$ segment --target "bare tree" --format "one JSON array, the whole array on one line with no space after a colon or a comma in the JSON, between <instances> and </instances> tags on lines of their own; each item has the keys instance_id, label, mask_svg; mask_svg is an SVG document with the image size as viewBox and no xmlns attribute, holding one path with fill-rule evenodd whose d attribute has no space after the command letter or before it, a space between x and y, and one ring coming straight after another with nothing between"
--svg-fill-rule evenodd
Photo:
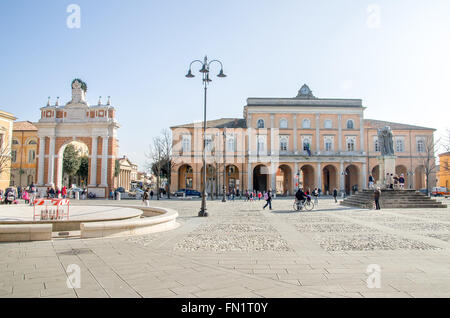
<instances>
[{"instance_id":1,"label":"bare tree","mask_svg":"<svg viewBox=\"0 0 450 318\"><path fill-rule=\"evenodd\" d=\"M161 137L153 137L153 142L149 147L149 151L145 155L147 159L146 164L146 169L151 172L155 174L157 178L157 200L161 199L160 198L160 188L161 180L160 180L162 168L163 158L164 157L163 142Z\"/></svg>"},{"instance_id":2,"label":"bare tree","mask_svg":"<svg viewBox=\"0 0 450 318\"><path fill-rule=\"evenodd\" d=\"M173 142L171 133L168 129L164 129L161 134L160 140L162 148L162 155L164 167L166 171L167 182L168 192L167 190L168 195L168 199L170 199L171 183L171 177L172 171L176 164L175 160L173 160Z\"/></svg>"},{"instance_id":3,"label":"bare tree","mask_svg":"<svg viewBox=\"0 0 450 318\"><path fill-rule=\"evenodd\" d=\"M429 136L425 138L422 151L419 154L419 164L424 167L424 172L426 179L426 188L427 196L429 193L430 185L432 180L429 178L434 177L435 179L435 175L437 171L436 156L436 151L440 142L439 138L435 143L433 136Z\"/></svg>"},{"instance_id":4,"label":"bare tree","mask_svg":"<svg viewBox=\"0 0 450 318\"><path fill-rule=\"evenodd\" d=\"M11 151L9 147L1 147L0 145L0 175L5 171L6 171L11 168Z\"/></svg>"}]
</instances>

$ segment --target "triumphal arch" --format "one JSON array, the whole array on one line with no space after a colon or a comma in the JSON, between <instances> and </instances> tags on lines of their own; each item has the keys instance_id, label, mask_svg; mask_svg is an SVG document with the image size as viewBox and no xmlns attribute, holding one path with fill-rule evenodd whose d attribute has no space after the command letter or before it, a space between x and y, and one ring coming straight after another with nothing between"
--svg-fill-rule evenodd
<instances>
[{"instance_id":1,"label":"triumphal arch","mask_svg":"<svg viewBox=\"0 0 450 318\"><path fill-rule=\"evenodd\" d=\"M72 98L67 104L59 106L59 97L55 104L51 106L50 97L46 106L41 108L41 118L35 125L38 129L38 139L37 187L41 192L50 186L63 187L63 156L65 148L70 144L83 145L89 160L89 168L87 184L88 192L94 193L99 197L107 197L111 189L115 187L114 171L118 145L117 130L120 127L115 118L115 109L112 105L109 96L106 105L102 104L100 98L96 106L90 106L86 100L87 85L81 79L74 79L71 84Z\"/></svg>"}]
</instances>

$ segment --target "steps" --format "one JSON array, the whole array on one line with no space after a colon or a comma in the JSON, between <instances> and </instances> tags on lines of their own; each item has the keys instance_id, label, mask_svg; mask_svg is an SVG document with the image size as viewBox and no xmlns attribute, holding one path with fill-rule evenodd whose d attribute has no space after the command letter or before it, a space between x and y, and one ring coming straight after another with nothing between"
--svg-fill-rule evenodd
<instances>
[{"instance_id":1,"label":"steps","mask_svg":"<svg viewBox=\"0 0 450 318\"><path fill-rule=\"evenodd\" d=\"M381 190L380 204L381 208L390 209L413 208L447 208L447 205L441 204L443 203L432 199L424 194L414 190L401 190L396 191L390 190ZM363 191L347 198L341 202L341 205L360 208L372 208L374 204L374 190L363 190Z\"/></svg>"}]
</instances>

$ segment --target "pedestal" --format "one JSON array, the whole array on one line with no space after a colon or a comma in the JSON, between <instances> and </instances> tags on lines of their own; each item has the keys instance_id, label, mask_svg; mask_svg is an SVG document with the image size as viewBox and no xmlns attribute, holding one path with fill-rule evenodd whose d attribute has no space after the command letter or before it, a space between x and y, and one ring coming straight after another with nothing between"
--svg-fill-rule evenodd
<instances>
[{"instance_id":1,"label":"pedestal","mask_svg":"<svg viewBox=\"0 0 450 318\"><path fill-rule=\"evenodd\" d=\"M387 174L390 174L395 175L396 167L396 156L380 156L378 158L380 170L379 169L380 174L378 182L385 186L386 183L386 178Z\"/></svg>"}]
</instances>

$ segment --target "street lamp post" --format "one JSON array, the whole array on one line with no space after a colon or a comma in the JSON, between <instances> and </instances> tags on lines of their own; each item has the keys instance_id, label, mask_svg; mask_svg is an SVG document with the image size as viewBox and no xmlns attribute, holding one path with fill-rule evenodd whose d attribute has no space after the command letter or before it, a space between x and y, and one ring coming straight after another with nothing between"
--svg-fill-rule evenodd
<instances>
[{"instance_id":1,"label":"street lamp post","mask_svg":"<svg viewBox=\"0 0 450 318\"><path fill-rule=\"evenodd\" d=\"M202 74L202 78L204 89L204 114L203 137L203 154L202 158L203 162L203 177L202 194L202 198L201 209L198 215L200 217L206 217L209 215L206 211L206 173L207 175L206 166L206 118L207 96L207 89L210 82L212 81L209 76L211 64L216 63L220 64L221 68L219 74L217 75L220 79L226 77L223 71L223 66L221 61L217 60L208 61L207 55L203 61L199 60L195 60L190 63L189 70L186 76L187 78L191 78L195 77L192 73L192 65L195 63L200 63L203 67L198 71Z\"/></svg>"},{"instance_id":2,"label":"street lamp post","mask_svg":"<svg viewBox=\"0 0 450 318\"><path fill-rule=\"evenodd\" d=\"M226 142L225 138L226 138L225 128L224 127L223 134L223 171L223 197L222 202L226 202L225 194L226 190L226 163L225 150Z\"/></svg>"}]
</instances>

